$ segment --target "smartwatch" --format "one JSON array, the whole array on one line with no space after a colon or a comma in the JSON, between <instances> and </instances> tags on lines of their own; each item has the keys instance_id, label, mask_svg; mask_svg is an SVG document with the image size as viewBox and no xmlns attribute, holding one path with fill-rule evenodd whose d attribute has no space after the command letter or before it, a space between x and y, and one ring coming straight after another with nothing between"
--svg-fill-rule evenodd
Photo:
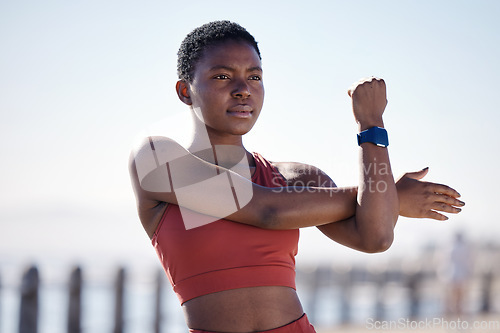
<instances>
[{"instance_id":1,"label":"smartwatch","mask_svg":"<svg viewBox=\"0 0 500 333\"><path fill-rule=\"evenodd\" d=\"M388 139L388 135L386 129L379 127L372 127L368 129L361 132L361 133L357 134L358 145L361 145L362 143L369 142L381 147L387 147L389 144Z\"/></svg>"}]
</instances>

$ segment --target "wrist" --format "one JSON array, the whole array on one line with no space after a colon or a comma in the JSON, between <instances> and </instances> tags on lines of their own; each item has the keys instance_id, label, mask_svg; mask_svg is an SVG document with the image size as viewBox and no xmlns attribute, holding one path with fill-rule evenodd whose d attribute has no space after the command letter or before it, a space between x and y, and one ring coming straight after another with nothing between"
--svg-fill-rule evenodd
<instances>
[{"instance_id":1,"label":"wrist","mask_svg":"<svg viewBox=\"0 0 500 333\"><path fill-rule=\"evenodd\" d=\"M357 121L358 128L359 132L361 132L368 129L373 127L377 127L384 128L384 123L381 117L380 119L368 120L361 120Z\"/></svg>"}]
</instances>

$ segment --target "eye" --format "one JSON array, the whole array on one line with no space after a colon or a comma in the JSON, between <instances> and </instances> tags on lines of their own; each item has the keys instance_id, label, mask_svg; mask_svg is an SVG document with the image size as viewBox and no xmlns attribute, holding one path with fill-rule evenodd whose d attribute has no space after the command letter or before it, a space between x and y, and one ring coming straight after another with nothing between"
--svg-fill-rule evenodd
<instances>
[{"instance_id":1,"label":"eye","mask_svg":"<svg viewBox=\"0 0 500 333\"><path fill-rule=\"evenodd\" d=\"M229 76L228 76L224 74L220 74L218 75L217 75L213 77L214 79L223 80L229 79Z\"/></svg>"},{"instance_id":2,"label":"eye","mask_svg":"<svg viewBox=\"0 0 500 333\"><path fill-rule=\"evenodd\" d=\"M259 81L263 79L262 78L260 75L252 75L251 77L250 75L250 80L255 80Z\"/></svg>"}]
</instances>

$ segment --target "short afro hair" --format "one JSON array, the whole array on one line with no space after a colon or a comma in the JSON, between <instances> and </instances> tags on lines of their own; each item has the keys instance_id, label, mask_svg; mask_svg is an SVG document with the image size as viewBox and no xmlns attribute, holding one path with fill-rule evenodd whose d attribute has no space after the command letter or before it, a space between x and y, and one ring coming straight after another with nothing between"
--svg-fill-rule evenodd
<instances>
[{"instance_id":1,"label":"short afro hair","mask_svg":"<svg viewBox=\"0 0 500 333\"><path fill-rule=\"evenodd\" d=\"M178 52L177 73L180 80L184 80L188 82L192 82L196 64L199 61L207 47L211 46L218 43L230 40L241 41L248 42L256 51L260 59L261 57L260 52L254 37L243 27L236 23L225 20L221 21L216 21L205 24L195 29L187 35L181 44Z\"/></svg>"}]
</instances>

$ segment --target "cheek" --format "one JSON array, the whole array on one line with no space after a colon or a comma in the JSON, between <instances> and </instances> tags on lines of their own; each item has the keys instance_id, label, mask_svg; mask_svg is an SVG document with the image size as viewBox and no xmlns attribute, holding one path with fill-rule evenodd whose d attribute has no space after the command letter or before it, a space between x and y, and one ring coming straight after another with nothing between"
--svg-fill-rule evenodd
<instances>
[{"instance_id":1,"label":"cheek","mask_svg":"<svg viewBox=\"0 0 500 333\"><path fill-rule=\"evenodd\" d=\"M214 91L209 89L204 89L202 90L198 90L196 93L196 98L198 105L199 105L206 108L211 108L217 105L219 100L217 92Z\"/></svg>"},{"instance_id":2,"label":"cheek","mask_svg":"<svg viewBox=\"0 0 500 333\"><path fill-rule=\"evenodd\" d=\"M191 99L193 103L193 105L197 106L201 106L205 101L206 99L202 90L198 89L197 90L193 90L191 93Z\"/></svg>"},{"instance_id":3,"label":"cheek","mask_svg":"<svg viewBox=\"0 0 500 333\"><path fill-rule=\"evenodd\" d=\"M195 107L196 113L199 119L203 121L205 124L210 125L220 116L220 112L217 112L220 108L216 94L212 93L208 91L202 91L198 90L195 95L193 99L193 106Z\"/></svg>"},{"instance_id":4,"label":"cheek","mask_svg":"<svg viewBox=\"0 0 500 333\"><path fill-rule=\"evenodd\" d=\"M265 94L265 90L263 86L263 85L258 86L260 87L256 87L255 92L255 96L262 100L263 100Z\"/></svg>"},{"instance_id":5,"label":"cheek","mask_svg":"<svg viewBox=\"0 0 500 333\"><path fill-rule=\"evenodd\" d=\"M264 100L264 98L265 94L264 89L259 89L261 90L256 91L255 96L256 104L258 104L260 108L262 108Z\"/></svg>"}]
</instances>

